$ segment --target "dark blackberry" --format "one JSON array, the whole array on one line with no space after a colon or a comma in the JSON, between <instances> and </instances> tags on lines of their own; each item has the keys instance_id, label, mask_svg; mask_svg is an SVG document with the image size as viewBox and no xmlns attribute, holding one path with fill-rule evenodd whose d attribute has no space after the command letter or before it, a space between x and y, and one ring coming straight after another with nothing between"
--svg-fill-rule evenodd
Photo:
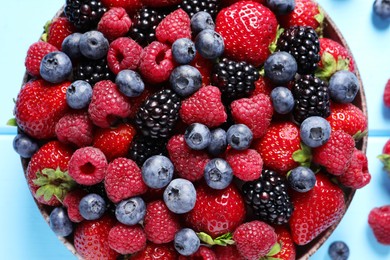
<instances>
[{"instance_id":1,"label":"dark blackberry","mask_svg":"<svg viewBox=\"0 0 390 260\"><path fill-rule=\"evenodd\" d=\"M178 95L169 89L165 89L156 93L147 99L139 109L136 115L135 121L138 128L143 135L154 139L161 138L168 138L171 134L178 119L179 115L179 110L181 105L181 101Z\"/></svg>"},{"instance_id":2,"label":"dark blackberry","mask_svg":"<svg viewBox=\"0 0 390 260\"><path fill-rule=\"evenodd\" d=\"M107 62L105 58L104 58L100 60L94 60L84 59L79 61L75 68L74 75L74 79L77 80L83 80L88 82L92 86L96 83L102 80L113 79L113 75L108 66Z\"/></svg>"},{"instance_id":3,"label":"dark blackberry","mask_svg":"<svg viewBox=\"0 0 390 260\"><path fill-rule=\"evenodd\" d=\"M296 59L298 66L298 74L310 74L314 73L317 68L317 65L320 60L320 56L319 54L320 48L318 36L314 29L308 26L292 26L283 32L278 39L277 46L279 50L288 52Z\"/></svg>"},{"instance_id":4,"label":"dark blackberry","mask_svg":"<svg viewBox=\"0 0 390 260\"><path fill-rule=\"evenodd\" d=\"M100 1L96 0L66 0L64 11L65 15L72 24L78 29L84 31L90 30L95 28L103 15L107 10Z\"/></svg>"},{"instance_id":5,"label":"dark blackberry","mask_svg":"<svg viewBox=\"0 0 390 260\"><path fill-rule=\"evenodd\" d=\"M219 0L183 0L181 4L180 3L179 8L182 8L190 17L190 18L195 14L200 11L204 11L209 13L212 17L214 20L219 10Z\"/></svg>"},{"instance_id":6,"label":"dark blackberry","mask_svg":"<svg viewBox=\"0 0 390 260\"><path fill-rule=\"evenodd\" d=\"M311 116L320 116L326 119L330 114L330 97L328 88L328 84L324 81L311 75L302 75L301 79L296 80L292 88L292 92L295 100L295 104L293 112L294 120L299 123Z\"/></svg>"},{"instance_id":7,"label":"dark blackberry","mask_svg":"<svg viewBox=\"0 0 390 260\"><path fill-rule=\"evenodd\" d=\"M285 180L275 172L270 170L263 170L261 176L258 180L247 182L243 185L242 190L246 204L252 208L255 216L262 220L272 224L282 225L287 223L289 220L293 211L293 206L289 196L287 193L287 184Z\"/></svg>"},{"instance_id":8,"label":"dark blackberry","mask_svg":"<svg viewBox=\"0 0 390 260\"><path fill-rule=\"evenodd\" d=\"M165 139L153 139L146 137L142 136L138 136L132 143L132 146L129 153L129 157L137 163L137 165L141 167L146 160L150 157L154 155L167 155L166 146L167 143Z\"/></svg>"},{"instance_id":9,"label":"dark blackberry","mask_svg":"<svg viewBox=\"0 0 390 260\"><path fill-rule=\"evenodd\" d=\"M249 96L253 92L255 88L255 83L259 78L259 73L255 67L243 61L241 62L237 62L224 58L215 64L213 69L212 78L213 83L221 90L222 94L223 100L228 103L234 100Z\"/></svg>"}]
</instances>

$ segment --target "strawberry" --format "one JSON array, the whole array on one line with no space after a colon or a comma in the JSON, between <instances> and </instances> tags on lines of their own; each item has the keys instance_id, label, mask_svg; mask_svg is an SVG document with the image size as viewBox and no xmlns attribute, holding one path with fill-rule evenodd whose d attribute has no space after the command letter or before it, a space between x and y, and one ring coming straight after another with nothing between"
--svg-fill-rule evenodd
<instances>
[{"instance_id":1,"label":"strawberry","mask_svg":"<svg viewBox=\"0 0 390 260\"><path fill-rule=\"evenodd\" d=\"M77 252L79 254L85 259L97 259L116 260L119 255L118 253L109 247L108 239L109 233L111 229L116 223L115 219L108 215L104 215L104 216L97 220L89 221L84 221L78 224L74 232L74 245Z\"/></svg>"},{"instance_id":2,"label":"strawberry","mask_svg":"<svg viewBox=\"0 0 390 260\"><path fill-rule=\"evenodd\" d=\"M140 225L136 225L130 226L119 223L110 229L108 236L108 242L109 246L117 252L121 254L131 254L135 253L144 249L146 245L146 236L143 229Z\"/></svg>"},{"instance_id":3,"label":"strawberry","mask_svg":"<svg viewBox=\"0 0 390 260\"><path fill-rule=\"evenodd\" d=\"M101 0L101 1L105 7L110 8L117 7L121 7L125 9L127 13L131 14L136 12L136 11L142 7L142 1L140 0Z\"/></svg>"},{"instance_id":4,"label":"strawberry","mask_svg":"<svg viewBox=\"0 0 390 260\"><path fill-rule=\"evenodd\" d=\"M373 231L374 235L379 243L386 245L390 245L390 205L374 208L370 211L368 218L368 221L369 225Z\"/></svg>"},{"instance_id":5,"label":"strawberry","mask_svg":"<svg viewBox=\"0 0 390 260\"><path fill-rule=\"evenodd\" d=\"M270 53L268 46L273 42L276 36L277 28L278 23L274 14L266 7L258 3L250 1L240 1L220 11L216 19L216 26L215 30L224 38L225 50L224 54L229 58L239 61L245 61L255 66L258 66L264 63Z\"/></svg>"},{"instance_id":6,"label":"strawberry","mask_svg":"<svg viewBox=\"0 0 390 260\"><path fill-rule=\"evenodd\" d=\"M131 260L173 260L178 258L178 254L174 248L171 244L162 244L160 245L152 243L148 243L145 248L145 249L131 256Z\"/></svg>"},{"instance_id":7,"label":"strawberry","mask_svg":"<svg viewBox=\"0 0 390 260\"><path fill-rule=\"evenodd\" d=\"M204 183L197 187L196 191L197 193L197 200L194 209L185 215L185 220L187 224L196 231L201 232L199 231L205 232L213 237L221 235L228 232L232 232L244 221L246 213L245 206L243 198L237 188L232 184L223 190L215 190L210 188Z\"/></svg>"},{"instance_id":8,"label":"strawberry","mask_svg":"<svg viewBox=\"0 0 390 260\"><path fill-rule=\"evenodd\" d=\"M172 45L177 39L182 38L187 38L191 39L191 34L190 19L187 13L181 9L179 9L169 14L169 15L164 18L156 28L156 37L159 42Z\"/></svg>"},{"instance_id":9,"label":"strawberry","mask_svg":"<svg viewBox=\"0 0 390 260\"><path fill-rule=\"evenodd\" d=\"M271 81L267 77L261 76L255 83L255 89L252 94L251 97L255 96L259 94L264 94L269 96L273 88L273 85Z\"/></svg>"},{"instance_id":10,"label":"strawberry","mask_svg":"<svg viewBox=\"0 0 390 260\"><path fill-rule=\"evenodd\" d=\"M100 21L99 21L97 29L104 34L104 35L108 40L112 41L120 37L125 36L128 31L129 31L132 24L131 20L125 9L121 7L114 7L110 9L105 13L104 13Z\"/></svg>"},{"instance_id":11,"label":"strawberry","mask_svg":"<svg viewBox=\"0 0 390 260\"><path fill-rule=\"evenodd\" d=\"M75 184L68 174L68 164L73 152L71 148L57 141L51 141L42 146L32 157L27 168L27 179L30 190L36 200L40 203L52 206L57 206L61 205L62 201L69 190L73 188Z\"/></svg>"},{"instance_id":12,"label":"strawberry","mask_svg":"<svg viewBox=\"0 0 390 260\"><path fill-rule=\"evenodd\" d=\"M358 189L363 187L367 185L371 180L371 176L368 170L368 161L366 155L361 151L355 148L352 157L351 161L349 165L344 174L338 177L339 182L347 187Z\"/></svg>"},{"instance_id":13,"label":"strawberry","mask_svg":"<svg viewBox=\"0 0 390 260\"><path fill-rule=\"evenodd\" d=\"M242 0L221 0L221 4L224 6L228 6L233 4L234 3L241 1ZM257 2L262 4L265 5L266 1L267 0L252 0L253 2Z\"/></svg>"},{"instance_id":14,"label":"strawberry","mask_svg":"<svg viewBox=\"0 0 390 260\"><path fill-rule=\"evenodd\" d=\"M44 56L51 52L58 51L58 49L54 46L49 43L41 41L34 43L29 47L25 60L25 64L26 70L28 74L34 77L40 77L40 64Z\"/></svg>"},{"instance_id":15,"label":"strawberry","mask_svg":"<svg viewBox=\"0 0 390 260\"><path fill-rule=\"evenodd\" d=\"M63 201L63 205L67 208L67 212L69 219L73 222L78 223L84 220L84 218L80 213L79 208L79 204L82 198L88 194L85 190L81 189L76 189L67 193Z\"/></svg>"},{"instance_id":16,"label":"strawberry","mask_svg":"<svg viewBox=\"0 0 390 260\"><path fill-rule=\"evenodd\" d=\"M205 86L210 85L211 81L210 78L213 66L213 63L209 60L204 58L198 53L197 53L194 59L191 63L190 65L198 69L200 72L202 76L202 86Z\"/></svg>"},{"instance_id":17,"label":"strawberry","mask_svg":"<svg viewBox=\"0 0 390 260\"><path fill-rule=\"evenodd\" d=\"M252 149L248 149L243 151L233 150L235 149L230 149L226 155L226 160L231 167L233 171L234 176L244 181L250 181L255 180L259 178L262 172L263 165L263 161L260 155L257 151Z\"/></svg>"},{"instance_id":18,"label":"strawberry","mask_svg":"<svg viewBox=\"0 0 390 260\"><path fill-rule=\"evenodd\" d=\"M178 260L187 260L185 259L192 260L217 260L217 256L216 255L212 249L206 246L200 246L196 253L186 257L181 255Z\"/></svg>"},{"instance_id":19,"label":"strawberry","mask_svg":"<svg viewBox=\"0 0 390 260\"><path fill-rule=\"evenodd\" d=\"M381 162L382 162L384 166L384 170L388 173L390 174L390 138L385 144L382 150L382 154L378 156L378 160L379 158Z\"/></svg>"},{"instance_id":20,"label":"strawberry","mask_svg":"<svg viewBox=\"0 0 390 260\"><path fill-rule=\"evenodd\" d=\"M17 124L21 130L32 137L39 139L46 139L55 137L55 126L62 116L65 115L69 108L66 102L66 90L70 83L71 82L64 82L60 84L51 84L43 80L31 80L24 85L20 91L16 100L15 109L14 111Z\"/></svg>"},{"instance_id":21,"label":"strawberry","mask_svg":"<svg viewBox=\"0 0 390 260\"><path fill-rule=\"evenodd\" d=\"M384 101L385 106L390 108L390 79L389 79L386 84L384 90L383 99L383 103Z\"/></svg>"},{"instance_id":22,"label":"strawberry","mask_svg":"<svg viewBox=\"0 0 390 260\"><path fill-rule=\"evenodd\" d=\"M317 181L315 187L311 190L305 193L293 193L292 200L294 207L294 211L289 222L294 242L298 245L304 245L310 242L322 232L340 220L344 213L346 208L344 200L344 194L340 187L331 182L328 177L321 173L317 173L316 176Z\"/></svg>"},{"instance_id":23,"label":"strawberry","mask_svg":"<svg viewBox=\"0 0 390 260\"><path fill-rule=\"evenodd\" d=\"M215 254L216 252L217 260L245 260L245 259L238 251L236 246L234 245L230 245L226 246L219 246L213 247Z\"/></svg>"},{"instance_id":24,"label":"strawberry","mask_svg":"<svg viewBox=\"0 0 390 260\"><path fill-rule=\"evenodd\" d=\"M141 0L144 5L152 7L162 7L176 5L181 3L183 1L181 0Z\"/></svg>"},{"instance_id":25,"label":"strawberry","mask_svg":"<svg viewBox=\"0 0 390 260\"><path fill-rule=\"evenodd\" d=\"M296 250L295 245L290 232L286 227L282 226L275 226L275 231L277 235L277 240L281 247L281 251L276 254L272 256L272 257L276 259L291 260L295 260L296 258Z\"/></svg>"},{"instance_id":26,"label":"strawberry","mask_svg":"<svg viewBox=\"0 0 390 260\"><path fill-rule=\"evenodd\" d=\"M57 48L59 50L63 49L62 48L62 43L65 38L75 32L76 32L76 29L70 21L65 17L59 17L53 19L48 26L47 31L47 42L51 44Z\"/></svg>"}]
</instances>

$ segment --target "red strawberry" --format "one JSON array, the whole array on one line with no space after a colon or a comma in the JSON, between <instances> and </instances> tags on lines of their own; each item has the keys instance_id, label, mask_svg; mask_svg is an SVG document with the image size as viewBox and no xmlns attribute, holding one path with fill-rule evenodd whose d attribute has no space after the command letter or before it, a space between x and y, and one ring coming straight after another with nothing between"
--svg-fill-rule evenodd
<instances>
[{"instance_id":1,"label":"red strawberry","mask_svg":"<svg viewBox=\"0 0 390 260\"><path fill-rule=\"evenodd\" d=\"M382 151L382 154L378 156L378 157L383 164L384 166L385 171L390 174L390 138L385 144Z\"/></svg>"},{"instance_id":2,"label":"red strawberry","mask_svg":"<svg viewBox=\"0 0 390 260\"><path fill-rule=\"evenodd\" d=\"M266 132L271 122L272 117L273 113L273 107L270 99L268 95L263 94L259 94L250 98L244 98L236 100L231 103L231 111L234 121L237 123L245 124L247 126L251 129L254 138L259 138L263 136Z\"/></svg>"},{"instance_id":3,"label":"red strawberry","mask_svg":"<svg viewBox=\"0 0 390 260\"><path fill-rule=\"evenodd\" d=\"M239 151L232 149L227 152L226 159L233 171L234 176L244 181L250 181L255 180L259 178L262 172L263 165L263 161L260 155L257 151L252 149L248 149L243 151Z\"/></svg>"},{"instance_id":4,"label":"red strawberry","mask_svg":"<svg viewBox=\"0 0 390 260\"><path fill-rule=\"evenodd\" d=\"M192 260L217 260L216 254L214 252L211 248L204 246L200 246L198 250L193 254L189 256L186 257L181 255L178 260L187 260L185 259Z\"/></svg>"},{"instance_id":5,"label":"red strawberry","mask_svg":"<svg viewBox=\"0 0 390 260\"><path fill-rule=\"evenodd\" d=\"M295 245L290 232L286 227L282 226L275 226L275 231L277 235L277 240L281 247L281 251L276 254L272 256L272 257L276 259L291 260L295 260L296 258L296 250Z\"/></svg>"},{"instance_id":6,"label":"red strawberry","mask_svg":"<svg viewBox=\"0 0 390 260\"><path fill-rule=\"evenodd\" d=\"M225 50L224 54L231 59L238 61L246 61L255 66L258 66L264 63L270 53L268 46L275 40L278 23L274 14L267 8L261 4L250 1L240 1L220 11L216 19L216 31L224 38Z\"/></svg>"},{"instance_id":7,"label":"red strawberry","mask_svg":"<svg viewBox=\"0 0 390 260\"><path fill-rule=\"evenodd\" d=\"M185 221L190 227L199 232L205 232L213 237L219 236L228 232L233 232L244 220L246 215L245 204L241 195L237 188L232 184L223 190L215 190L208 187L208 186L204 184L198 186L196 190L197 192L197 200L194 209L185 215Z\"/></svg>"},{"instance_id":8,"label":"red strawberry","mask_svg":"<svg viewBox=\"0 0 390 260\"><path fill-rule=\"evenodd\" d=\"M31 80L24 85L20 91L17 98L14 111L17 123L21 130L32 137L39 139L46 139L55 137L55 126L62 116L65 115L69 108L66 102L66 90L70 83L71 82L64 82L60 84L51 84L43 80Z\"/></svg>"},{"instance_id":9,"label":"red strawberry","mask_svg":"<svg viewBox=\"0 0 390 260\"><path fill-rule=\"evenodd\" d=\"M171 160L174 165L175 169L180 177L184 178L191 181L195 181L201 179L203 176L203 171L205 166L210 159L207 153L203 151L199 151L193 150L189 148L184 139L184 135L177 135L172 137L169 141L167 145L167 149Z\"/></svg>"},{"instance_id":10,"label":"red strawberry","mask_svg":"<svg viewBox=\"0 0 390 260\"><path fill-rule=\"evenodd\" d=\"M177 39L182 38L187 38L191 39L191 32L190 19L187 13L181 9L179 9L169 14L169 15L164 18L156 28L156 37L159 42L167 44L173 44Z\"/></svg>"},{"instance_id":11,"label":"red strawberry","mask_svg":"<svg viewBox=\"0 0 390 260\"><path fill-rule=\"evenodd\" d=\"M143 49L139 44L130 38L126 37L121 37L111 42L107 55L107 59L108 65L110 69L113 73L118 74L122 70L128 69L131 70L136 70L140 63L140 56Z\"/></svg>"},{"instance_id":12,"label":"red strawberry","mask_svg":"<svg viewBox=\"0 0 390 260\"><path fill-rule=\"evenodd\" d=\"M198 53L197 53L194 60L192 61L190 65L194 66L196 68L200 71L202 78L202 86L205 86L210 85L211 81L210 78L213 66L213 63L209 60L204 58Z\"/></svg>"},{"instance_id":13,"label":"red strawberry","mask_svg":"<svg viewBox=\"0 0 390 260\"><path fill-rule=\"evenodd\" d=\"M127 13L128 13L130 14L135 12L142 7L142 1L140 0L102 0L103 5L108 8L119 7L121 7L125 9Z\"/></svg>"},{"instance_id":14,"label":"red strawberry","mask_svg":"<svg viewBox=\"0 0 390 260\"><path fill-rule=\"evenodd\" d=\"M140 251L144 249L146 245L146 236L143 229L140 225L136 225L130 226L119 223L109 230L108 238L108 242L109 246L117 252L121 254L132 254Z\"/></svg>"},{"instance_id":15,"label":"red strawberry","mask_svg":"<svg viewBox=\"0 0 390 260\"><path fill-rule=\"evenodd\" d=\"M386 245L390 245L390 205L385 205L387 206L378 207L371 210L369 215L368 218L368 222L370 226L373 231L374 235L379 243Z\"/></svg>"},{"instance_id":16,"label":"red strawberry","mask_svg":"<svg viewBox=\"0 0 390 260\"><path fill-rule=\"evenodd\" d=\"M160 7L176 5L181 3L183 1L181 0L141 0L144 5L152 7Z\"/></svg>"},{"instance_id":17,"label":"red strawberry","mask_svg":"<svg viewBox=\"0 0 390 260\"><path fill-rule=\"evenodd\" d=\"M338 177L339 182L347 187L352 187L350 188L358 189L363 187L367 185L371 180L371 176L368 170L368 161L366 155L361 151L355 148L352 157L351 161L348 168L347 168L345 173Z\"/></svg>"},{"instance_id":18,"label":"red strawberry","mask_svg":"<svg viewBox=\"0 0 390 260\"><path fill-rule=\"evenodd\" d=\"M213 247L215 254L216 252L217 260L245 260L245 258L241 256L241 255L238 251L235 245L229 245L227 246L219 246Z\"/></svg>"},{"instance_id":19,"label":"red strawberry","mask_svg":"<svg viewBox=\"0 0 390 260\"><path fill-rule=\"evenodd\" d=\"M109 247L108 239L109 233L111 229L115 224L116 220L108 215L106 215L101 218L97 220L89 221L84 221L78 224L74 232L74 245L77 252L79 254L85 259L97 259L116 260L119 255L118 253Z\"/></svg>"},{"instance_id":20,"label":"red strawberry","mask_svg":"<svg viewBox=\"0 0 390 260\"><path fill-rule=\"evenodd\" d=\"M62 48L62 43L65 38L75 32L76 32L76 29L70 21L65 17L57 17L59 18L54 18L51 22L48 27L47 34L47 42L51 44L57 48L59 50L63 49Z\"/></svg>"},{"instance_id":21,"label":"red strawberry","mask_svg":"<svg viewBox=\"0 0 390 260\"><path fill-rule=\"evenodd\" d=\"M178 254L171 244L162 244L160 245L152 243L148 243L145 249L131 256L131 260L174 260L178 258Z\"/></svg>"},{"instance_id":22,"label":"red strawberry","mask_svg":"<svg viewBox=\"0 0 390 260\"><path fill-rule=\"evenodd\" d=\"M386 84L385 86L383 98L384 103L386 107L390 107L390 79L389 79Z\"/></svg>"},{"instance_id":23,"label":"red strawberry","mask_svg":"<svg viewBox=\"0 0 390 260\"><path fill-rule=\"evenodd\" d=\"M40 64L44 56L51 52L58 51L58 49L54 46L46 42L40 41L35 43L34 43L29 47L25 60L25 65L27 73L34 77L40 77Z\"/></svg>"},{"instance_id":24,"label":"red strawberry","mask_svg":"<svg viewBox=\"0 0 390 260\"><path fill-rule=\"evenodd\" d=\"M185 124L200 123L204 124L210 127L216 127L227 121L227 116L224 105L221 100L221 94L220 90L216 87L212 86L207 86L201 88L196 92L188 98L182 102L180 110L180 116Z\"/></svg>"},{"instance_id":25,"label":"red strawberry","mask_svg":"<svg viewBox=\"0 0 390 260\"><path fill-rule=\"evenodd\" d=\"M255 83L255 89L251 95L252 97L259 94L264 94L269 96L273 88L273 84L272 83L267 77L263 77L261 76Z\"/></svg>"},{"instance_id":26,"label":"red strawberry","mask_svg":"<svg viewBox=\"0 0 390 260\"><path fill-rule=\"evenodd\" d=\"M228 6L233 4L234 3L241 1L242 0L221 0L221 4L224 6ZM265 5L266 0L252 0L253 2L257 2L262 4Z\"/></svg>"},{"instance_id":27,"label":"red strawberry","mask_svg":"<svg viewBox=\"0 0 390 260\"><path fill-rule=\"evenodd\" d=\"M81 189L77 189L71 191L67 193L63 201L63 205L67 208L67 212L69 219L73 222L78 223L84 220L84 218L80 213L79 208L79 204L82 198L88 194L85 190Z\"/></svg>"},{"instance_id":28,"label":"red strawberry","mask_svg":"<svg viewBox=\"0 0 390 260\"><path fill-rule=\"evenodd\" d=\"M311 190L305 193L293 193L292 200L294 207L294 212L291 217L290 222L290 226L294 242L298 245L304 245L310 242L322 232L340 220L345 211L344 194L340 187L331 182L328 177L321 173L316 174L317 179L315 187Z\"/></svg>"},{"instance_id":29,"label":"red strawberry","mask_svg":"<svg viewBox=\"0 0 390 260\"><path fill-rule=\"evenodd\" d=\"M131 20L125 9L121 7L115 7L108 10L102 17L98 24L97 29L104 34L104 35L108 40L112 41L118 38L126 35L130 28L132 24Z\"/></svg>"},{"instance_id":30,"label":"red strawberry","mask_svg":"<svg viewBox=\"0 0 390 260\"><path fill-rule=\"evenodd\" d=\"M68 164L73 152L69 147L57 141L51 141L42 146L32 157L27 168L27 179L30 190L36 200L40 203L52 206L56 206L61 205L61 203L68 191L72 189L75 183L69 176L67 171L68 169Z\"/></svg>"}]
</instances>

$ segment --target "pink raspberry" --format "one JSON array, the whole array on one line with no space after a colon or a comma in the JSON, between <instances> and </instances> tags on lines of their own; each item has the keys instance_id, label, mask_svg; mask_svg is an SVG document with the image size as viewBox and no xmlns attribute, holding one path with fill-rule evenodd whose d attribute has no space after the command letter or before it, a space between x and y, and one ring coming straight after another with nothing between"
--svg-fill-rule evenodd
<instances>
[{"instance_id":1,"label":"pink raspberry","mask_svg":"<svg viewBox=\"0 0 390 260\"><path fill-rule=\"evenodd\" d=\"M356 148L355 147L350 164L345 173L338 177L339 182L347 187L351 187L352 188L357 189L361 188L365 186L370 182L371 178L368 168L368 161L366 155L361 151Z\"/></svg>"},{"instance_id":2,"label":"pink raspberry","mask_svg":"<svg viewBox=\"0 0 390 260\"><path fill-rule=\"evenodd\" d=\"M122 37L115 40L110 44L109 49L107 55L107 59L108 65L110 69L113 73L118 74L122 70L128 69L132 70L136 70L138 68L140 61L140 56L142 52L142 48L140 45L130 38Z\"/></svg>"},{"instance_id":3,"label":"pink raspberry","mask_svg":"<svg viewBox=\"0 0 390 260\"><path fill-rule=\"evenodd\" d=\"M77 189L72 191L68 192L63 201L63 205L67 208L67 211L69 219L73 222L78 223L84 220L84 219L81 215L79 209L79 205L80 201L83 197L87 195L87 192L81 189Z\"/></svg>"},{"instance_id":4,"label":"pink raspberry","mask_svg":"<svg viewBox=\"0 0 390 260\"><path fill-rule=\"evenodd\" d=\"M54 46L46 42L40 41L35 43L34 43L29 47L25 60L25 66L28 74L29 74L34 77L40 77L40 64L44 56L51 52L58 51L58 49Z\"/></svg>"},{"instance_id":5,"label":"pink raspberry","mask_svg":"<svg viewBox=\"0 0 390 260\"><path fill-rule=\"evenodd\" d=\"M108 236L108 243L111 248L117 252L121 254L133 254L144 249L146 247L146 243L147 239L144 231L140 225L129 226L119 223L110 229Z\"/></svg>"},{"instance_id":6,"label":"pink raspberry","mask_svg":"<svg viewBox=\"0 0 390 260\"><path fill-rule=\"evenodd\" d=\"M108 163L105 156L99 149L90 146L88 147L80 148L74 152L69 162L68 172L71 177L78 183L82 185L93 185L103 181Z\"/></svg>"},{"instance_id":7,"label":"pink raspberry","mask_svg":"<svg viewBox=\"0 0 390 260\"><path fill-rule=\"evenodd\" d=\"M177 39L182 38L187 38L191 39L191 28L190 23L191 25L190 19L187 13L183 9L178 9L170 14L162 20L156 29L156 37L160 43L173 44Z\"/></svg>"},{"instance_id":8,"label":"pink raspberry","mask_svg":"<svg viewBox=\"0 0 390 260\"><path fill-rule=\"evenodd\" d=\"M115 39L126 35L130 28L132 24L131 20L125 9L121 7L114 7L105 12L98 24L97 29L104 34L107 39L111 41Z\"/></svg>"},{"instance_id":9,"label":"pink raspberry","mask_svg":"<svg viewBox=\"0 0 390 260\"><path fill-rule=\"evenodd\" d=\"M227 153L226 160L232 168L234 176L244 181L250 181L255 180L259 178L261 174L263 166L263 161L260 155L257 151L252 149L248 149L243 151L238 151L231 148Z\"/></svg>"}]
</instances>

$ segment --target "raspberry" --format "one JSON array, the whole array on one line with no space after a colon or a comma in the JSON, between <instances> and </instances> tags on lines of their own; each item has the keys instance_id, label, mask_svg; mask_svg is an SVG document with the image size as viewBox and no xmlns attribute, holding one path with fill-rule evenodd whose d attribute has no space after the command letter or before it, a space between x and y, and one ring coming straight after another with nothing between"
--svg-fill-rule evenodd
<instances>
[{"instance_id":1,"label":"raspberry","mask_svg":"<svg viewBox=\"0 0 390 260\"><path fill-rule=\"evenodd\" d=\"M103 153L99 149L92 147L85 147L79 149L74 152L69 162L69 175L78 183L84 185L92 185L96 184L100 182L104 179L107 166L107 161Z\"/></svg>"},{"instance_id":2,"label":"raspberry","mask_svg":"<svg viewBox=\"0 0 390 260\"><path fill-rule=\"evenodd\" d=\"M384 103L386 107L390 107L390 79L389 79L386 84L385 86L383 98Z\"/></svg>"},{"instance_id":3,"label":"raspberry","mask_svg":"<svg viewBox=\"0 0 390 260\"><path fill-rule=\"evenodd\" d=\"M347 187L352 187L350 188L358 189L363 187L367 185L371 180L371 176L368 170L368 163L366 155L361 151L355 148L352 157L349 167L346 169L345 173L338 177L340 183Z\"/></svg>"},{"instance_id":4,"label":"raspberry","mask_svg":"<svg viewBox=\"0 0 390 260\"><path fill-rule=\"evenodd\" d=\"M385 205L387 206L378 207L371 210L369 215L368 218L368 222L378 242L385 245L390 245L390 224L389 226L390 220L390 205Z\"/></svg>"},{"instance_id":5,"label":"raspberry","mask_svg":"<svg viewBox=\"0 0 390 260\"><path fill-rule=\"evenodd\" d=\"M261 174L263 166L263 162L261 157L259 153L252 149L248 149L243 151L239 151L232 149L228 151L226 156L226 160L232 168L234 176L244 181L250 181L255 180L259 178Z\"/></svg>"},{"instance_id":6,"label":"raspberry","mask_svg":"<svg viewBox=\"0 0 390 260\"><path fill-rule=\"evenodd\" d=\"M107 58L108 65L110 69L113 73L118 74L120 71L125 69L136 70L140 62L140 56L142 52L142 47L138 45L135 41L126 37L122 37L115 40L111 43L108 51Z\"/></svg>"},{"instance_id":7,"label":"raspberry","mask_svg":"<svg viewBox=\"0 0 390 260\"><path fill-rule=\"evenodd\" d=\"M147 187L142 179L141 171L134 161L126 158L117 158L109 164L107 168L106 175L104 183L106 191L108 197L112 202L117 203L124 199L136 196L144 193L147 191Z\"/></svg>"},{"instance_id":8,"label":"raspberry","mask_svg":"<svg viewBox=\"0 0 390 260\"><path fill-rule=\"evenodd\" d=\"M117 7L121 7L125 9L127 13L132 14L142 6L142 1L140 0L101 0L101 1L105 7L112 9L116 8Z\"/></svg>"},{"instance_id":9,"label":"raspberry","mask_svg":"<svg viewBox=\"0 0 390 260\"><path fill-rule=\"evenodd\" d=\"M167 145L167 149L171 160L174 165L178 175L182 177L191 181L195 181L201 179L203 176L203 171L205 167L209 160L209 156L205 152L201 151L196 151L189 148L184 139L184 135L177 135L172 137L169 141Z\"/></svg>"},{"instance_id":10,"label":"raspberry","mask_svg":"<svg viewBox=\"0 0 390 260\"><path fill-rule=\"evenodd\" d=\"M156 37L160 43L173 44L177 39L182 38L187 38L191 39L191 32L190 19L187 13L181 9L178 9L170 14L162 20L156 29Z\"/></svg>"},{"instance_id":11,"label":"raspberry","mask_svg":"<svg viewBox=\"0 0 390 260\"><path fill-rule=\"evenodd\" d=\"M144 48L141 54L141 58L139 68L140 72L146 81L153 83L160 83L166 81L169 77L174 68L174 64L171 50L168 46L162 43L154 41L150 44Z\"/></svg>"},{"instance_id":12,"label":"raspberry","mask_svg":"<svg viewBox=\"0 0 390 260\"><path fill-rule=\"evenodd\" d=\"M129 226L122 224L118 224L110 229L108 236L108 242L109 246L117 252L121 254L132 254L140 251L145 248L146 244L146 237L145 233L140 225Z\"/></svg>"},{"instance_id":13,"label":"raspberry","mask_svg":"<svg viewBox=\"0 0 390 260\"><path fill-rule=\"evenodd\" d=\"M87 195L87 192L81 189L77 189L72 191L68 192L63 201L63 205L67 208L67 212L69 219L73 222L78 223L84 220L84 219L81 215L79 209L79 205L80 201L83 197Z\"/></svg>"},{"instance_id":14,"label":"raspberry","mask_svg":"<svg viewBox=\"0 0 390 260\"><path fill-rule=\"evenodd\" d=\"M25 66L28 74L29 74L34 77L39 77L40 75L40 65L41 61L46 54L56 51L58 51L58 49L54 46L46 42L40 41L35 43L34 43L29 47L25 60Z\"/></svg>"},{"instance_id":15,"label":"raspberry","mask_svg":"<svg viewBox=\"0 0 390 260\"><path fill-rule=\"evenodd\" d=\"M131 20L125 9L121 7L115 7L108 10L102 17L98 25L97 29L104 34L104 35L108 40L112 41L120 37L125 36L128 31L129 31L132 24Z\"/></svg>"},{"instance_id":16,"label":"raspberry","mask_svg":"<svg viewBox=\"0 0 390 260\"><path fill-rule=\"evenodd\" d=\"M222 103L221 98L221 94L220 90L216 87L212 86L207 86L201 88L191 96L182 102L180 112L180 116L186 124L199 123L205 124L209 127L216 127L227 121L227 116L224 105Z\"/></svg>"},{"instance_id":17,"label":"raspberry","mask_svg":"<svg viewBox=\"0 0 390 260\"><path fill-rule=\"evenodd\" d=\"M181 0L141 0L144 5L154 7L158 7L171 6L179 4L183 1Z\"/></svg>"},{"instance_id":18,"label":"raspberry","mask_svg":"<svg viewBox=\"0 0 390 260\"><path fill-rule=\"evenodd\" d=\"M60 17L53 19L48 28L47 35L47 42L51 44L57 48L59 50L63 49L62 48L62 43L65 38L70 35L76 31L76 29L70 21L65 17Z\"/></svg>"},{"instance_id":19,"label":"raspberry","mask_svg":"<svg viewBox=\"0 0 390 260\"><path fill-rule=\"evenodd\" d=\"M119 118L125 118L129 116L130 110L130 104L128 98L121 93L113 82L108 80L97 82L94 87L92 99L88 109L88 112L93 123L98 126L102 128L107 128Z\"/></svg>"}]
</instances>

